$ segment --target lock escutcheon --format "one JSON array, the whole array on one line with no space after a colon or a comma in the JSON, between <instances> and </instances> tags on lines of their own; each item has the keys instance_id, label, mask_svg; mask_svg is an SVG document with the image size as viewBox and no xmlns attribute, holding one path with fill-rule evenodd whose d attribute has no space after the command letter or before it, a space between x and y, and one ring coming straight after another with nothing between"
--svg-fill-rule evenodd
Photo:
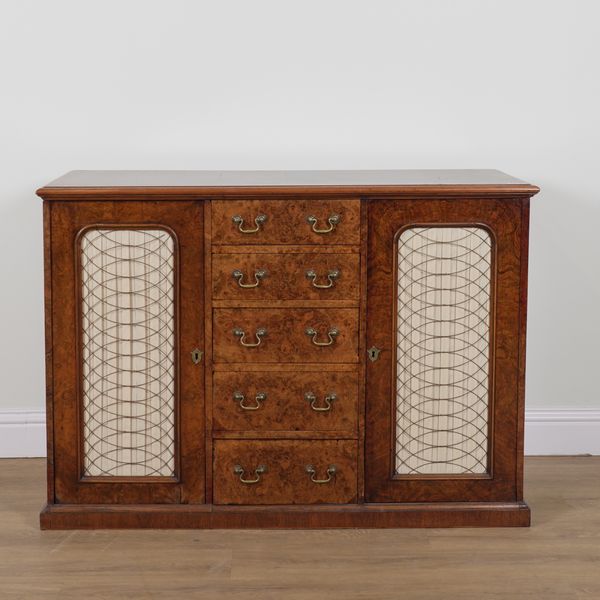
<instances>
[{"instance_id":1,"label":"lock escutcheon","mask_svg":"<svg viewBox=\"0 0 600 600\"><path fill-rule=\"evenodd\" d=\"M367 351L369 359L373 362L375 362L378 358L381 351L382 350L378 348L374 346L370 348Z\"/></svg>"}]
</instances>

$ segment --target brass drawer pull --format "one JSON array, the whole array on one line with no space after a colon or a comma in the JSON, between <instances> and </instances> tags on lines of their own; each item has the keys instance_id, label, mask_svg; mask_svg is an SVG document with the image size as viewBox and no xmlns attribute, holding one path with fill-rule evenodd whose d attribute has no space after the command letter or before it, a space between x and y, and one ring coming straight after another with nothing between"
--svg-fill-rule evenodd
<instances>
[{"instance_id":1,"label":"brass drawer pull","mask_svg":"<svg viewBox=\"0 0 600 600\"><path fill-rule=\"evenodd\" d=\"M314 215L307 216L307 221L311 226L312 231L318 234L326 234L331 232L335 230L336 226L340 223L342 217L338 214L333 214L328 217L327 222L329 223L329 227L324 229L320 229L316 227L318 220Z\"/></svg>"},{"instance_id":2,"label":"brass drawer pull","mask_svg":"<svg viewBox=\"0 0 600 600\"><path fill-rule=\"evenodd\" d=\"M261 227L267 220L267 215L261 214L254 218L255 227L251 229L243 229L244 219L240 215L236 215L232 217L232 222L237 225L238 231L244 234L252 234L256 233L260 231Z\"/></svg>"},{"instance_id":3,"label":"brass drawer pull","mask_svg":"<svg viewBox=\"0 0 600 600\"><path fill-rule=\"evenodd\" d=\"M261 280L267 276L267 271L262 269L256 270L254 274L255 279L255 283L243 283L244 274L241 270L237 269L233 271L232 276L237 282L238 286L241 288L255 288L259 286Z\"/></svg>"},{"instance_id":4,"label":"brass drawer pull","mask_svg":"<svg viewBox=\"0 0 600 600\"><path fill-rule=\"evenodd\" d=\"M267 335L267 329L261 327L256 330L255 334L257 341L255 342L246 342L245 339L246 334L245 331L239 328L234 329L233 332L234 336L239 337L241 345L245 347L258 347L261 343L263 337Z\"/></svg>"},{"instance_id":5,"label":"brass drawer pull","mask_svg":"<svg viewBox=\"0 0 600 600\"><path fill-rule=\"evenodd\" d=\"M317 341L318 332L314 328L310 327L305 330L306 335L311 336L312 343L316 346L330 346L335 343L335 339L339 334L338 328L332 328L327 332L328 340L327 342L321 342Z\"/></svg>"},{"instance_id":6,"label":"brass drawer pull","mask_svg":"<svg viewBox=\"0 0 600 600\"><path fill-rule=\"evenodd\" d=\"M315 282L318 276L315 270L311 269L306 272L306 277L312 280L312 286L318 289L328 289L334 287L335 281L340 277L340 269L333 269L329 271L327 276L328 282L327 284L319 284Z\"/></svg>"},{"instance_id":7,"label":"brass drawer pull","mask_svg":"<svg viewBox=\"0 0 600 600\"><path fill-rule=\"evenodd\" d=\"M304 397L310 404L311 410L318 412L329 412L332 408L332 403L337 399L337 395L334 393L327 394L324 398L324 406L317 406L317 398L314 393L310 392L306 392Z\"/></svg>"},{"instance_id":8,"label":"brass drawer pull","mask_svg":"<svg viewBox=\"0 0 600 600\"><path fill-rule=\"evenodd\" d=\"M267 472L267 467L264 465L259 465L254 471L255 475L255 479L244 479L244 475L245 469L240 465L235 465L233 470L234 474L239 476L240 482L247 485L259 483L261 480L261 475Z\"/></svg>"},{"instance_id":9,"label":"brass drawer pull","mask_svg":"<svg viewBox=\"0 0 600 600\"><path fill-rule=\"evenodd\" d=\"M306 465L306 472L310 475L310 479L313 483L320 484L325 484L331 482L337 471L336 465L329 465L326 472L328 478L324 479L315 479L316 472L316 468L312 465Z\"/></svg>"},{"instance_id":10,"label":"brass drawer pull","mask_svg":"<svg viewBox=\"0 0 600 600\"><path fill-rule=\"evenodd\" d=\"M253 406L244 404L245 398L244 394L236 390L233 395L234 401L239 403L239 405L243 410L252 411L257 410L261 408L262 404L267 398L267 394L263 392L256 393L255 400L256 404Z\"/></svg>"}]
</instances>

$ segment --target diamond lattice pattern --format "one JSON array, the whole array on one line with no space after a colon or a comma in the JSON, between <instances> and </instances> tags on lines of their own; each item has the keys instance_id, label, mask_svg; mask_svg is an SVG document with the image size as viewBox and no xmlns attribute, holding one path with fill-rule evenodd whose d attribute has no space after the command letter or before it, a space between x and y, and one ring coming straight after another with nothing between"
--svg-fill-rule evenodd
<instances>
[{"instance_id":1,"label":"diamond lattice pattern","mask_svg":"<svg viewBox=\"0 0 600 600\"><path fill-rule=\"evenodd\" d=\"M88 231L81 238L83 403L84 473L88 476L173 476L175 468L175 384L174 341L175 319L174 284L174 244L172 236L164 230L97 229Z\"/></svg>"},{"instance_id":2,"label":"diamond lattice pattern","mask_svg":"<svg viewBox=\"0 0 600 600\"><path fill-rule=\"evenodd\" d=\"M397 474L480 474L488 471L489 338L490 334L491 261L491 240L487 231L477 227L415 227L403 231L398 240L396 427L396 453L395 470Z\"/></svg>"}]
</instances>

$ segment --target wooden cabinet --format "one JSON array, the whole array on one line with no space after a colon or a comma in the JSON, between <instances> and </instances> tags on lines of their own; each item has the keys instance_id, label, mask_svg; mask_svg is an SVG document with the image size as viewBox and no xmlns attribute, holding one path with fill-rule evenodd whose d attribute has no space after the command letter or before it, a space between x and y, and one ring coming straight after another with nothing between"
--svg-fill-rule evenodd
<instances>
[{"instance_id":1,"label":"wooden cabinet","mask_svg":"<svg viewBox=\"0 0 600 600\"><path fill-rule=\"evenodd\" d=\"M524 367L529 200L539 189L496 171L256 172L75 172L68 174L37 192L44 199L48 456L48 502L41 515L42 528L176 527L337 527L528 526L531 513L523 500Z\"/></svg>"}]
</instances>

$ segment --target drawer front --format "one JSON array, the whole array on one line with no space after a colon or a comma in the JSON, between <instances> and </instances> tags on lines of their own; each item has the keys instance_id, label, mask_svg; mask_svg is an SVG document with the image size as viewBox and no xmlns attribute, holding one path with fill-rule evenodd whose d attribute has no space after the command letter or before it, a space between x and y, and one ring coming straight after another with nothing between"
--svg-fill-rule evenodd
<instances>
[{"instance_id":1,"label":"drawer front","mask_svg":"<svg viewBox=\"0 0 600 600\"><path fill-rule=\"evenodd\" d=\"M215 372L213 379L213 431L304 431L337 432L355 436L357 424L358 374L351 372L314 372Z\"/></svg>"},{"instance_id":2,"label":"drawer front","mask_svg":"<svg viewBox=\"0 0 600 600\"><path fill-rule=\"evenodd\" d=\"M244 504L248 505L275 504L350 503L357 501L357 443L353 440L318 441L314 440L292 441L216 440L214 446L214 504Z\"/></svg>"},{"instance_id":3,"label":"drawer front","mask_svg":"<svg viewBox=\"0 0 600 600\"><path fill-rule=\"evenodd\" d=\"M359 199L337 200L264 200L212 201L212 244L360 244L360 203Z\"/></svg>"},{"instance_id":4,"label":"drawer front","mask_svg":"<svg viewBox=\"0 0 600 600\"><path fill-rule=\"evenodd\" d=\"M240 308L238 309L215 309L213 313L213 354L215 363L283 362L288 363L304 362L345 363L358 362L358 309L266 309Z\"/></svg>"},{"instance_id":5,"label":"drawer front","mask_svg":"<svg viewBox=\"0 0 600 600\"><path fill-rule=\"evenodd\" d=\"M235 300L292 300L296 299L317 300L359 300L359 262L360 258L358 254L336 254L319 252L321 253L275 254L214 254L212 260L213 266L212 299Z\"/></svg>"}]
</instances>

